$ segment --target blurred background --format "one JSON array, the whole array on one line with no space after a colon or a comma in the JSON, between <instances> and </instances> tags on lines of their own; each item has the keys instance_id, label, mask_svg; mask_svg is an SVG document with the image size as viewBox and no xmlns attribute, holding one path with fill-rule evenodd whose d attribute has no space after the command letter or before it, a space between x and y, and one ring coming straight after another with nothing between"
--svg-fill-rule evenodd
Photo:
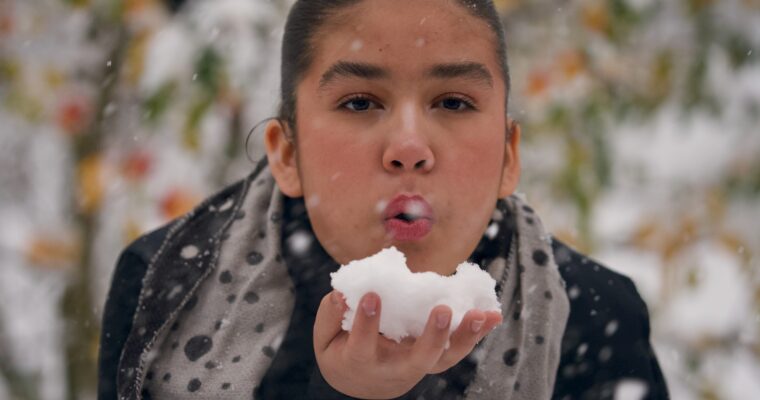
<instances>
[{"instance_id":1,"label":"blurred background","mask_svg":"<svg viewBox=\"0 0 760 400\"><path fill-rule=\"evenodd\" d=\"M651 313L652 340L674 399L760 399L760 48L760 0L497 0L506 25L513 84L509 113L523 124L523 178L519 191L533 204L555 235L634 280ZM0 359L0 399L94 399L99 321L116 257L132 239L190 210L198 201L247 174L255 161L264 155L258 130L246 150L244 137L257 122L274 115L278 96L280 39L290 0L0 0Z\"/></svg>"}]
</instances>

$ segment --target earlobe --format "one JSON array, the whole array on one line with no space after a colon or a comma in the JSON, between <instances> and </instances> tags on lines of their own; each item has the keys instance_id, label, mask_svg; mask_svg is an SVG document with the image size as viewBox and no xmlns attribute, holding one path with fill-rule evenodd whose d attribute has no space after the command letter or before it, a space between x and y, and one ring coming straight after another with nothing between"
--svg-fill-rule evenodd
<instances>
[{"instance_id":1,"label":"earlobe","mask_svg":"<svg viewBox=\"0 0 760 400\"><path fill-rule=\"evenodd\" d=\"M514 193L518 185L521 173L519 147L521 136L521 128L519 124L510 118L507 118L507 138L505 146L505 155L501 180L498 197L504 198L509 196Z\"/></svg>"},{"instance_id":2,"label":"earlobe","mask_svg":"<svg viewBox=\"0 0 760 400\"><path fill-rule=\"evenodd\" d=\"M297 163L296 146L287 137L287 128L280 120L272 120L266 125L264 138L268 162L272 173L281 191L286 195L294 198L302 196L303 194Z\"/></svg>"}]
</instances>

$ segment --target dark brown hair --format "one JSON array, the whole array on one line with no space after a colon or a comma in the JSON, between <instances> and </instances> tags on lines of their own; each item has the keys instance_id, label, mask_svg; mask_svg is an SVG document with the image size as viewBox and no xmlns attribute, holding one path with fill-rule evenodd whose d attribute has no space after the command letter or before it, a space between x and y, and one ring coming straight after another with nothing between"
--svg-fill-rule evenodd
<instances>
[{"instance_id":1,"label":"dark brown hair","mask_svg":"<svg viewBox=\"0 0 760 400\"><path fill-rule=\"evenodd\" d=\"M312 40L319 29L340 9L360 3L363 0L297 0L290 10L285 26L282 44L281 79L281 100L277 118L288 124L290 129L295 130L296 88L313 61L315 47ZM467 9L472 15L485 21L494 33L496 41L496 52L505 86L507 98L510 90L509 70L507 64L506 47L501 19L491 0L456 0L459 4Z\"/></svg>"}]
</instances>

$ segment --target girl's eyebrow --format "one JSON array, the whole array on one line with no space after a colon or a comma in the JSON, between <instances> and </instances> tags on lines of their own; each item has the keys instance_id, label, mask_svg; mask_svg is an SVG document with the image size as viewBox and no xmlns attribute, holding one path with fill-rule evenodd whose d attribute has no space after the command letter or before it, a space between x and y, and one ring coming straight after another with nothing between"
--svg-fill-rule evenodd
<instances>
[{"instance_id":1,"label":"girl's eyebrow","mask_svg":"<svg viewBox=\"0 0 760 400\"><path fill-rule=\"evenodd\" d=\"M392 75L389 70L377 65L366 63L343 61L339 61L334 64L322 75L319 85L320 90L340 77L347 78L355 78L371 80L384 79L388 78ZM434 65L426 71L425 75L434 78L442 79L463 78L486 84L486 85L493 88L493 80L492 76L488 70L483 64L475 62L461 62L457 63L446 63Z\"/></svg>"},{"instance_id":2,"label":"girl's eyebrow","mask_svg":"<svg viewBox=\"0 0 760 400\"><path fill-rule=\"evenodd\" d=\"M427 75L431 77L443 79L459 78L463 78L484 83L489 87L493 87L493 79L489 71L483 64L475 62L463 62L459 63L453 63L437 64L428 70Z\"/></svg>"},{"instance_id":3,"label":"girl's eyebrow","mask_svg":"<svg viewBox=\"0 0 760 400\"><path fill-rule=\"evenodd\" d=\"M332 65L322 76L320 80L319 87L321 89L326 86L339 77L367 79L371 80L388 78L390 76L390 72L386 69L372 64L344 61L339 61Z\"/></svg>"}]
</instances>

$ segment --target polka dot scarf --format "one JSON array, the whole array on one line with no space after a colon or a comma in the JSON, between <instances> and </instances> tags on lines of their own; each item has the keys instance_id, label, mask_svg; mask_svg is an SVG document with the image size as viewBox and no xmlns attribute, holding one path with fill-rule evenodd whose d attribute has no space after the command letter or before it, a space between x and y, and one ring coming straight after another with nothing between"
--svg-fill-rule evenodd
<instances>
[{"instance_id":1,"label":"polka dot scarf","mask_svg":"<svg viewBox=\"0 0 760 400\"><path fill-rule=\"evenodd\" d=\"M546 233L537 214L518 197L513 195L500 201L496 209L509 214L514 233L508 252L496 258L488 264L487 270L496 281L500 293L504 322L486 337L475 355L478 364L475 378L466 390L466 399L549 399L553 392L554 382L560 359L560 346L569 314L570 306L558 268L554 260L551 245L551 236ZM503 226L508 222L503 220L499 226Z\"/></svg>"},{"instance_id":2,"label":"polka dot scarf","mask_svg":"<svg viewBox=\"0 0 760 400\"><path fill-rule=\"evenodd\" d=\"M171 324L157 338L145 362L146 371L141 393L143 398L169 399L194 397L226 399L250 398L267 372L287 331L295 300L293 282L282 257L282 221L284 197L275 184L268 168L264 168L246 188L247 192L222 240L216 268L202 281ZM559 360L560 344L569 312L569 303L551 249L550 238L545 232L537 215L517 197L513 196L499 201L486 234L497 238L499 230L514 232L508 247L486 260L486 268L498 283L505 323L495 329L472 355L477 363L477 372L466 392L467 399L550 399ZM297 246L308 247L311 236L292 235L287 240Z\"/></svg>"}]
</instances>

